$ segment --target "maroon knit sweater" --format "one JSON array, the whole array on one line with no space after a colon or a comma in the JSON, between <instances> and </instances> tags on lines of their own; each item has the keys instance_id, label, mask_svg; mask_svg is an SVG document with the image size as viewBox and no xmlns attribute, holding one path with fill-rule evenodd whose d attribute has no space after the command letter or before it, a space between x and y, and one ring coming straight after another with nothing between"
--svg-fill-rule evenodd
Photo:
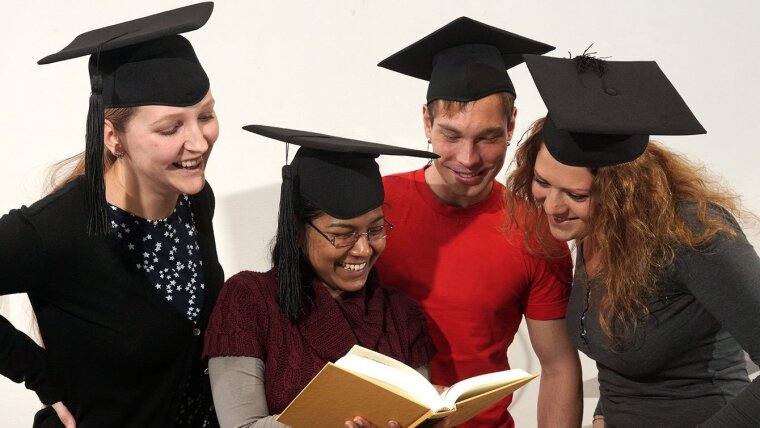
<instances>
[{"instance_id":1,"label":"maroon knit sweater","mask_svg":"<svg viewBox=\"0 0 760 428\"><path fill-rule=\"evenodd\" d=\"M226 283L218 299L206 333L204 357L225 356L247 356L262 359L265 364L265 388L268 407L271 414L279 414L328 361L334 361L344 355L355 344L383 353L416 368L428 363L436 350L427 332L424 316L414 301L397 291L378 286L373 274L362 291L345 294L340 303L332 298L325 286L318 281L312 282L315 297L313 307L301 321L295 324L282 314L276 302L277 283L275 269L265 273L243 271L230 278Z\"/></svg>"}]
</instances>

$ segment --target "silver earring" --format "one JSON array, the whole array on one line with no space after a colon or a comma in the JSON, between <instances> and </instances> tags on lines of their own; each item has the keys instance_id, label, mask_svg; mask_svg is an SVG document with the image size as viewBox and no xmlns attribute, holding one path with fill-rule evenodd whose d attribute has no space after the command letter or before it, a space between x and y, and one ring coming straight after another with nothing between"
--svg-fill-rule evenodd
<instances>
[{"instance_id":1,"label":"silver earring","mask_svg":"<svg viewBox=\"0 0 760 428\"><path fill-rule=\"evenodd\" d=\"M125 153L126 152L120 151L116 151L115 153L114 151L114 156L118 159L122 159L124 157Z\"/></svg>"}]
</instances>

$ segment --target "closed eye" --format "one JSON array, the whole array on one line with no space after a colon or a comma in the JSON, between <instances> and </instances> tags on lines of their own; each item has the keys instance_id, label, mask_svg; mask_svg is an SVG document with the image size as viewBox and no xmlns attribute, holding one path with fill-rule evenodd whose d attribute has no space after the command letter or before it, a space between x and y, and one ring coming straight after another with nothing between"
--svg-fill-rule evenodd
<instances>
[{"instance_id":1,"label":"closed eye","mask_svg":"<svg viewBox=\"0 0 760 428\"><path fill-rule=\"evenodd\" d=\"M176 133L179 129L182 123L178 123L171 127L171 128L160 131L159 132L160 135L166 136L170 136Z\"/></svg>"},{"instance_id":2,"label":"closed eye","mask_svg":"<svg viewBox=\"0 0 760 428\"><path fill-rule=\"evenodd\" d=\"M449 142L455 142L461 138L457 135L451 134L443 134L444 138Z\"/></svg>"},{"instance_id":3,"label":"closed eye","mask_svg":"<svg viewBox=\"0 0 760 428\"><path fill-rule=\"evenodd\" d=\"M568 192L568 196L573 200L578 202L582 202L588 199L588 195L581 195Z\"/></svg>"},{"instance_id":4,"label":"closed eye","mask_svg":"<svg viewBox=\"0 0 760 428\"><path fill-rule=\"evenodd\" d=\"M549 187L549 183L541 178L537 176L534 176L534 181L540 186L545 188Z\"/></svg>"}]
</instances>

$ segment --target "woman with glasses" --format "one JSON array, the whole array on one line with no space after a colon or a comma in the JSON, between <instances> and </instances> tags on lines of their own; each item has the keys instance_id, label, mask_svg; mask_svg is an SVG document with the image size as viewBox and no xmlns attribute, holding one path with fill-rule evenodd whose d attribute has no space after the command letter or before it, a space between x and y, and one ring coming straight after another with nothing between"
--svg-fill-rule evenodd
<instances>
[{"instance_id":1,"label":"woman with glasses","mask_svg":"<svg viewBox=\"0 0 760 428\"><path fill-rule=\"evenodd\" d=\"M534 123L525 142L520 145L508 183L517 199L532 201L543 221L530 232L565 240L575 240L577 247L575 277L567 314L568 332L576 347L598 363L600 395L593 426L630 427L760 427L760 381L749 382L743 352L760 363L760 335L756 326L760 307L760 260L734 218L743 217L736 195L715 183L701 168L649 139L650 134L682 135L706 133L655 62L606 62L583 56L572 59L527 57L526 63L547 106L548 116Z\"/></svg>"},{"instance_id":2,"label":"woman with glasses","mask_svg":"<svg viewBox=\"0 0 760 428\"><path fill-rule=\"evenodd\" d=\"M344 355L356 344L385 354L416 368L425 368L435 351L426 329L424 316L412 300L394 290L381 287L373 267L385 247L392 224L383 214L384 193L376 157L380 154L388 154L430 157L430 153L300 131L261 126L247 126L248 131L301 146L290 165L284 165L277 233L272 254L273 268L267 272L240 272L227 281L213 314L206 340L205 356L210 357L209 367L215 404L222 427L285 426L274 420L326 363ZM345 424L350 427L371 426L358 416Z\"/></svg>"}]
</instances>

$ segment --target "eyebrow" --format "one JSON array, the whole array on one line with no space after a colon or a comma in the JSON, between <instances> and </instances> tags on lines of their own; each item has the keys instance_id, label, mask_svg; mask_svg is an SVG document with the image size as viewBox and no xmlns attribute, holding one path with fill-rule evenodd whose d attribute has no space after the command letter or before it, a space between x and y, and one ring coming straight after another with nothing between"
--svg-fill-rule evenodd
<instances>
[{"instance_id":1,"label":"eyebrow","mask_svg":"<svg viewBox=\"0 0 760 428\"><path fill-rule=\"evenodd\" d=\"M506 133L506 129L503 127L490 127L492 128L487 128L483 130L478 133L478 136L480 136L488 134L492 134L497 133L501 135Z\"/></svg>"},{"instance_id":2,"label":"eyebrow","mask_svg":"<svg viewBox=\"0 0 760 428\"><path fill-rule=\"evenodd\" d=\"M457 129L446 125L440 124L439 123L439 127L446 131L453 132L459 134L461 134L461 131Z\"/></svg>"},{"instance_id":3,"label":"eyebrow","mask_svg":"<svg viewBox=\"0 0 760 428\"><path fill-rule=\"evenodd\" d=\"M578 188L574 189L570 189L562 187L559 187L559 189L565 192L575 194L588 194L590 193L590 189L584 189ZM551 184L549 181L542 177L534 167L534 176L547 183Z\"/></svg>"},{"instance_id":4,"label":"eyebrow","mask_svg":"<svg viewBox=\"0 0 760 428\"><path fill-rule=\"evenodd\" d=\"M351 228L356 228L356 226L352 224L345 223L341 223L340 221L329 224L327 227L330 228L334 227ZM375 223L383 219L384 219L384 215L380 215L370 222L370 224Z\"/></svg>"},{"instance_id":5,"label":"eyebrow","mask_svg":"<svg viewBox=\"0 0 760 428\"><path fill-rule=\"evenodd\" d=\"M506 134L506 128L497 126L495 127L490 127L479 131L477 135L480 136L497 133L501 135L502 134ZM439 124L439 127L446 131L452 132L457 134L461 134L460 130L443 124Z\"/></svg>"}]
</instances>

